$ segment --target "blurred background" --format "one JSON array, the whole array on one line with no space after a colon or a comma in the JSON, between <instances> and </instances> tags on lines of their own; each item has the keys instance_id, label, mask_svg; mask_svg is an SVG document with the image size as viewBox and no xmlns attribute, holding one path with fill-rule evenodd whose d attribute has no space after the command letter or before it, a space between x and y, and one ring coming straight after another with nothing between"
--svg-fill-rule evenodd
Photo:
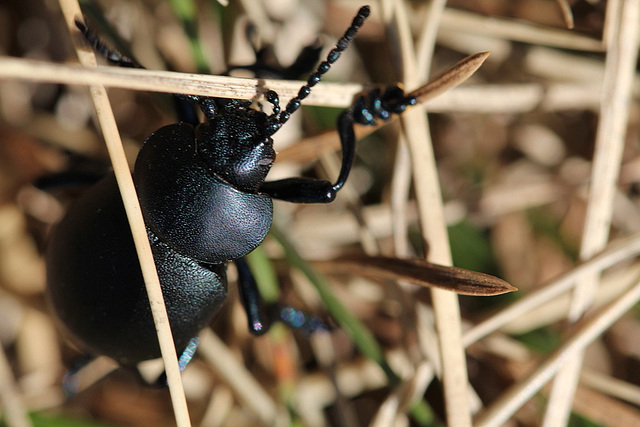
<instances>
[{"instance_id":1,"label":"blurred background","mask_svg":"<svg viewBox=\"0 0 640 427\"><path fill-rule=\"evenodd\" d=\"M326 75L327 82L389 84L406 79L407 62L400 50L398 22L388 18L391 3L401 4L407 15L401 30L409 30L419 56L426 31L438 33L430 68L433 75L474 52L491 51L491 56L468 83L425 104L454 265L499 276L520 289L518 293L495 297L460 296L461 320L464 330L535 292L603 248L585 249L593 177L596 140L613 141L615 134L601 134L603 112L620 105L603 95L602 85L631 74L606 65L607 53L620 54L621 2L590 0L449 1L438 17L428 10L436 1L371 2L373 12L352 46ZM86 87L0 79L0 339L9 371L1 377L0 422L12 426L7 410L12 398L20 398L34 425L171 426L175 423L167 389L149 388L136 374L100 357L78 373L78 390L67 396L62 387L63 377L84 354L60 333L46 303L44 253L49 232L83 188L83 184L41 190L33 184L43 177L71 169L97 175L107 172L109 163ZM260 339L250 336L235 288L235 269L229 268L229 300L206 334L206 347L182 374L193 425L257 425L274 423L263 415L273 410L282 425L383 425L381 412L396 389L375 363L366 358L348 333L338 327L317 336L279 327ZM267 58L274 64L289 65L304 46L321 42L324 56L346 29L361 3L349 0L306 1L296 0L197 2L191 22L180 21L179 2L106 0L81 3L88 21L113 46L136 57L148 69L221 74L234 65L253 64L256 48L269 47ZM400 183L411 166L400 154L400 121L393 122L359 140L356 163L347 187L333 204L304 206L276 202L276 222L304 260L315 262L361 252L424 258L429 251L421 232L416 191ZM425 414L403 407L394 418L397 425L445 425L445 399L438 377L436 334L431 315L421 316L417 307L430 307L429 289L386 280L371 281L357 273L335 275L330 262L317 265L342 303L371 331L391 367L417 391L413 397ZM568 318L571 294L555 295L500 326L499 331L467 348L466 359L474 412L504 396L505 391L558 351L576 329ZM640 332L637 307L617 318L586 350L582 372L571 410L570 425L630 425L640 422ZM0 6L0 55L58 63L78 63L57 2L4 0ZM339 158L335 120L341 109L307 105L276 136L279 155L269 179L300 175L334 178ZM638 100L636 87L622 129L611 191L610 222L599 226L609 230L610 240L632 236L640 229L639 192ZM177 120L168 95L110 88L109 95L131 165L142 142L153 130ZM281 243L269 236L261 250L275 272L284 302L313 313L334 327L326 308L301 270L286 259ZM626 260L605 271L592 302L597 307L615 299L638 280L638 262ZM544 388L509 418L508 425L540 425L551 388ZM402 216L390 206L403 187L408 193ZM425 365L433 366L435 377L417 386L414 382ZM255 403L266 395L268 411ZM237 371L239 384L227 379ZM421 84L428 80L428 74L416 77Z\"/></svg>"}]
</instances>

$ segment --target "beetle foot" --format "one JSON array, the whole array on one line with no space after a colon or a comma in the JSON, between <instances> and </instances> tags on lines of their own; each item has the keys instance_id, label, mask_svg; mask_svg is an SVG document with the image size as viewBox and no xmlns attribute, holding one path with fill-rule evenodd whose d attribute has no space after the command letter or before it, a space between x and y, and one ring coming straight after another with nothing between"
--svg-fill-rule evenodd
<instances>
[{"instance_id":1,"label":"beetle foot","mask_svg":"<svg viewBox=\"0 0 640 427\"><path fill-rule=\"evenodd\" d=\"M403 89L398 85L390 85L383 89L378 87L362 93L355 98L352 109L355 122L364 125L377 125L376 119L380 119L384 121L389 120L393 114L401 114L410 106L416 105L418 101L416 97L410 96L406 96Z\"/></svg>"},{"instance_id":2,"label":"beetle foot","mask_svg":"<svg viewBox=\"0 0 640 427\"><path fill-rule=\"evenodd\" d=\"M292 328L303 332L309 334L317 332L328 331L331 329L327 324L318 317L292 307L279 304L277 304L272 307L277 313L276 315L278 319Z\"/></svg>"}]
</instances>

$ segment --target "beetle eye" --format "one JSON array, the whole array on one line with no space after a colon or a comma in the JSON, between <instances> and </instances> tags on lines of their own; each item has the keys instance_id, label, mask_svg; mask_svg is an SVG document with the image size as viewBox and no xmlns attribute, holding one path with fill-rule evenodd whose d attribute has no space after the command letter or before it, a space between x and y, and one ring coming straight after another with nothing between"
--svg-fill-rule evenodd
<instances>
[{"instance_id":1,"label":"beetle eye","mask_svg":"<svg viewBox=\"0 0 640 427\"><path fill-rule=\"evenodd\" d=\"M257 160L256 164L260 166L270 166L274 163L276 154L273 148L273 140L268 138L257 147L258 151L262 157Z\"/></svg>"}]
</instances>

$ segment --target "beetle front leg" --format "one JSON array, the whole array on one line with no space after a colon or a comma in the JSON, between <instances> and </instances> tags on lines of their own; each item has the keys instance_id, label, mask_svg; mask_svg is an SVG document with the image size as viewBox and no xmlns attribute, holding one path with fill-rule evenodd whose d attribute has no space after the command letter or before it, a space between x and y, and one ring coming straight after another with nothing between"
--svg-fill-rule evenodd
<instances>
[{"instance_id":1,"label":"beetle front leg","mask_svg":"<svg viewBox=\"0 0 640 427\"><path fill-rule=\"evenodd\" d=\"M356 142L355 133L353 127L355 121L352 110L344 110L338 118L337 127L341 141L342 153L342 164L338 179L333 184L329 181L298 177L266 182L260 188L260 192L266 193L273 198L294 203L329 203L333 201L338 191L344 186L352 167L355 156L355 146Z\"/></svg>"},{"instance_id":2,"label":"beetle front leg","mask_svg":"<svg viewBox=\"0 0 640 427\"><path fill-rule=\"evenodd\" d=\"M407 107L417 104L417 99L412 96L406 96L402 88L397 85L390 85L383 90L376 88L358 95L355 99L351 108L342 112L338 118L337 127L341 142L342 154L342 164L338 179L333 184L328 181L298 177L266 182L260 187L260 191L269 195L273 198L295 203L329 203L333 201L338 191L342 188L348 177L354 161L356 140L354 129L354 123L373 126L377 124L377 119L384 121L390 119L393 114L400 114L405 111Z\"/></svg>"}]
</instances>

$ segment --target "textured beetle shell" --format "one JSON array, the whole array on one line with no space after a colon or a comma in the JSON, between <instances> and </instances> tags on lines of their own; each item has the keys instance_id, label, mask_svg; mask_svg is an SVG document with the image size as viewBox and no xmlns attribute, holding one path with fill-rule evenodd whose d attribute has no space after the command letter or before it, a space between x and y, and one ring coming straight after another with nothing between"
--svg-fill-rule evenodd
<instances>
[{"instance_id":1,"label":"textured beetle shell","mask_svg":"<svg viewBox=\"0 0 640 427\"><path fill-rule=\"evenodd\" d=\"M114 176L110 174L76 201L54 232L47 253L47 277L50 300L58 316L68 331L91 351L109 356L123 364L130 364L161 356L145 289L130 230ZM150 233L150 239L168 312L177 351L182 352L189 340L211 321L227 295L225 264L204 265L177 253Z\"/></svg>"},{"instance_id":2,"label":"textured beetle shell","mask_svg":"<svg viewBox=\"0 0 640 427\"><path fill-rule=\"evenodd\" d=\"M206 162L198 157L194 128L188 124L181 123L166 126L153 133L144 144L138 156L134 176L146 223L161 240L180 253L202 262L218 263L240 258L255 249L264 239L270 228L273 214L273 204L271 198L264 194L242 192L225 183L211 172Z\"/></svg>"},{"instance_id":3,"label":"textured beetle shell","mask_svg":"<svg viewBox=\"0 0 640 427\"><path fill-rule=\"evenodd\" d=\"M213 175L205 162L198 157L193 126L185 124L175 124L161 128L147 139L137 159L134 176L168 312L177 351L181 353L192 338L209 323L226 298L226 262L244 256L260 244L270 228L272 216L272 200L266 195L240 192ZM131 234L115 179L111 173L76 201L54 232L47 253L47 282L51 301L58 316L70 334L92 351L109 356L123 364L131 364L161 356L142 276Z\"/></svg>"}]
</instances>

